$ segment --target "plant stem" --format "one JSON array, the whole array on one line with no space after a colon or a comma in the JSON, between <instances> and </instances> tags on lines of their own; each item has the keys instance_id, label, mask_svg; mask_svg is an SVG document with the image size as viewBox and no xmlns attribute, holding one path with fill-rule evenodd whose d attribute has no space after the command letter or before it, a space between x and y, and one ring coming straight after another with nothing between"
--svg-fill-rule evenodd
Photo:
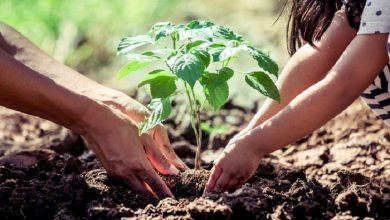
<instances>
[{"instance_id":1,"label":"plant stem","mask_svg":"<svg viewBox=\"0 0 390 220\"><path fill-rule=\"evenodd\" d=\"M226 63L224 60L223 64L224 62L223 67L227 67L230 61L231 61L231 57L229 57L226 61Z\"/></svg>"},{"instance_id":2,"label":"plant stem","mask_svg":"<svg viewBox=\"0 0 390 220\"><path fill-rule=\"evenodd\" d=\"M201 144L200 146L201 140L201 133L199 133L199 131L201 132L200 124L198 120L197 113L198 112L199 112L197 103L195 98L193 88L189 87L187 82L183 81L188 99L190 104L190 111L191 109L190 117L191 125L195 135L197 146L196 156L195 159L195 169L199 169L200 167L200 152ZM194 121L197 120L197 123Z\"/></svg>"},{"instance_id":3,"label":"plant stem","mask_svg":"<svg viewBox=\"0 0 390 220\"><path fill-rule=\"evenodd\" d=\"M197 149L195 159L195 170L196 170L201 168L201 156L202 134L200 118L200 113L199 109L196 113L197 121L198 134L197 141Z\"/></svg>"},{"instance_id":4,"label":"plant stem","mask_svg":"<svg viewBox=\"0 0 390 220\"><path fill-rule=\"evenodd\" d=\"M172 37L173 45L173 49L176 50L176 38L174 37Z\"/></svg>"},{"instance_id":5,"label":"plant stem","mask_svg":"<svg viewBox=\"0 0 390 220\"><path fill-rule=\"evenodd\" d=\"M187 96L189 101L190 107L190 119L191 125L195 133L196 138L198 136L197 134L197 130L195 124L195 118L194 114L195 112L194 110L192 97L191 97L189 89L185 81L184 83L185 87Z\"/></svg>"},{"instance_id":6,"label":"plant stem","mask_svg":"<svg viewBox=\"0 0 390 220\"><path fill-rule=\"evenodd\" d=\"M200 169L201 167L201 157L200 159L201 153L202 135L201 125L200 114L200 110L201 106L199 106L196 99L194 90L192 88L191 91L193 98L195 105L194 103L195 108L196 122L197 134L198 134L196 138L197 138L197 148L195 160L195 170Z\"/></svg>"},{"instance_id":7,"label":"plant stem","mask_svg":"<svg viewBox=\"0 0 390 220\"><path fill-rule=\"evenodd\" d=\"M201 148L202 136L200 122L200 109L196 100L195 94L193 89L189 86L187 82L183 81L187 96L189 101L191 114L190 112L190 119L191 125L195 135L197 146L195 161L195 169L200 169L201 163L200 158ZM176 39L172 37L173 43L173 49L177 50L176 49ZM196 119L196 124L195 122Z\"/></svg>"},{"instance_id":8,"label":"plant stem","mask_svg":"<svg viewBox=\"0 0 390 220\"><path fill-rule=\"evenodd\" d=\"M193 88L190 87L187 82L183 81L188 99L189 100L191 113L190 115L191 119L191 125L195 135L197 146L195 161L195 169L200 169L201 167L201 157L200 159L201 151L202 135L200 117L200 110L201 106L198 105Z\"/></svg>"}]
</instances>

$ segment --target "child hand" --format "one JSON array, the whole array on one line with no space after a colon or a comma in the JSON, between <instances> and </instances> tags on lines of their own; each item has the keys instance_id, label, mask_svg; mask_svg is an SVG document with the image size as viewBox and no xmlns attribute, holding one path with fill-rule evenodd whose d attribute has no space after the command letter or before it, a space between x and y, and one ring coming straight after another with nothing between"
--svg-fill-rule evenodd
<instances>
[{"instance_id":1,"label":"child hand","mask_svg":"<svg viewBox=\"0 0 390 220\"><path fill-rule=\"evenodd\" d=\"M233 191L241 186L248 179L253 175L256 170L263 155L256 151L256 147L248 140L247 136L242 136L237 138L235 142L227 146L224 151L216 161L211 173L210 177L206 185L205 193L212 191L217 191L221 192L226 191Z\"/></svg>"}]
</instances>

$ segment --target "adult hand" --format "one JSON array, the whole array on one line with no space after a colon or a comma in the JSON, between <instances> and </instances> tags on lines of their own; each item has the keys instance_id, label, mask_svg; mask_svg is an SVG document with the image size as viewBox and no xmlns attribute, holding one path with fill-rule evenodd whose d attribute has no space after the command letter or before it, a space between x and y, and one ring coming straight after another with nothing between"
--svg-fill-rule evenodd
<instances>
[{"instance_id":1,"label":"adult hand","mask_svg":"<svg viewBox=\"0 0 390 220\"><path fill-rule=\"evenodd\" d=\"M145 106L121 92L114 90L105 88L102 92L96 92L95 97L96 99L112 109L117 109L128 117L133 123L138 124L142 122L150 113L148 109ZM186 165L176 154L172 148L167 132L164 126L160 124L151 129L148 133L153 139L157 147L161 152L169 161L171 163L181 170L189 169ZM88 97L92 97L91 95Z\"/></svg>"},{"instance_id":2,"label":"adult hand","mask_svg":"<svg viewBox=\"0 0 390 220\"><path fill-rule=\"evenodd\" d=\"M172 196L168 188L154 170L153 167L163 174L177 174L178 170L174 167L185 169L185 165L174 153L169 142L166 131L162 126L158 126L149 133L139 137L136 124L142 121L149 112L144 106L120 92L109 89L95 82L74 70L62 64L46 54L18 32L7 25L0 22L0 105L31 114L50 120L81 134L89 146L95 153L110 174L122 178L136 190L153 194L157 193L166 196Z\"/></svg>"},{"instance_id":3,"label":"adult hand","mask_svg":"<svg viewBox=\"0 0 390 220\"><path fill-rule=\"evenodd\" d=\"M257 168L262 157L262 155L255 151L255 147L250 143L248 141L244 136L236 138L235 142L228 142L230 143L216 161L214 167L212 168L210 177L206 185L205 192L206 193L213 191L223 192L226 191L233 191L240 187L243 184L253 175Z\"/></svg>"},{"instance_id":4,"label":"adult hand","mask_svg":"<svg viewBox=\"0 0 390 220\"><path fill-rule=\"evenodd\" d=\"M148 111L144 106L132 99L122 93L112 90L106 90L87 95L97 101L95 105L90 107L85 115L88 124L82 135L90 148L94 151L110 175L121 179L127 182L134 190L150 194L154 196L173 196L166 185L154 170L153 167L160 173L168 175L177 175L179 172L177 168L182 169L187 169L186 165L179 159L172 149L165 128L160 125L155 127L149 134L144 134L138 137L138 131L135 124L143 120Z\"/></svg>"}]
</instances>

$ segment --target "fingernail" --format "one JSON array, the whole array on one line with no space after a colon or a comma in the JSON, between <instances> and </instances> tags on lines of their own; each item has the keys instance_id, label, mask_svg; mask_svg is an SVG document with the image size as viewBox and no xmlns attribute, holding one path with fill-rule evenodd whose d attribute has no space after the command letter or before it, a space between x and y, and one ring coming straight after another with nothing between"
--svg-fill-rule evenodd
<instances>
[{"instance_id":1,"label":"fingernail","mask_svg":"<svg viewBox=\"0 0 390 220\"><path fill-rule=\"evenodd\" d=\"M177 167L184 170L189 168L188 167L180 158L176 156L175 160L174 158L175 163L180 167Z\"/></svg>"},{"instance_id":2,"label":"fingernail","mask_svg":"<svg viewBox=\"0 0 390 220\"><path fill-rule=\"evenodd\" d=\"M167 192L163 194L162 198L175 198L173 194L171 192Z\"/></svg>"},{"instance_id":3,"label":"fingernail","mask_svg":"<svg viewBox=\"0 0 390 220\"><path fill-rule=\"evenodd\" d=\"M169 170L171 173L172 174L177 175L181 172L173 165L170 165Z\"/></svg>"}]
</instances>

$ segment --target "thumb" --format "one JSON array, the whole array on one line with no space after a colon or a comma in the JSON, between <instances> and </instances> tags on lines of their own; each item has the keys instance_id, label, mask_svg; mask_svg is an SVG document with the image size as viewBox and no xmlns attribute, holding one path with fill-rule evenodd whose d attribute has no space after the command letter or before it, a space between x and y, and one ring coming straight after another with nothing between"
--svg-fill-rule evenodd
<instances>
[{"instance_id":1,"label":"thumb","mask_svg":"<svg viewBox=\"0 0 390 220\"><path fill-rule=\"evenodd\" d=\"M180 159L174 151L170 142L167 134L165 129L161 126L155 128L157 129L153 131L153 138L158 146L161 152L169 161L171 163L181 170L185 170L188 169L187 165Z\"/></svg>"}]
</instances>

